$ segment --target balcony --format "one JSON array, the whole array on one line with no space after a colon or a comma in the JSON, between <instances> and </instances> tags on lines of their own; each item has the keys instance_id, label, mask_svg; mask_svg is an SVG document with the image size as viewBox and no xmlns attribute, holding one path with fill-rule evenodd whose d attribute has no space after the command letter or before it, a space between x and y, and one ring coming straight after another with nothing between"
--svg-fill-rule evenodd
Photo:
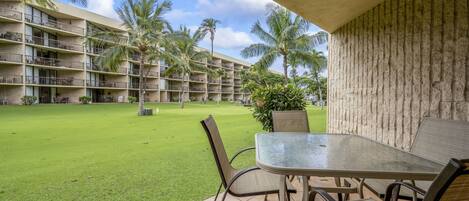
<instances>
[{"instance_id":1,"label":"balcony","mask_svg":"<svg viewBox=\"0 0 469 201\"><path fill-rule=\"evenodd\" d=\"M159 76L159 72L155 71L151 71L145 70L142 72L144 73L144 77L157 77ZM131 69L129 72L129 74L136 76L139 76L139 69Z\"/></svg>"},{"instance_id":2,"label":"balcony","mask_svg":"<svg viewBox=\"0 0 469 201\"><path fill-rule=\"evenodd\" d=\"M63 86L78 86L83 87L84 85L84 80L82 79L76 79L72 77L66 78L48 77L30 76L26 76L26 84L40 85L44 85Z\"/></svg>"},{"instance_id":3,"label":"balcony","mask_svg":"<svg viewBox=\"0 0 469 201\"><path fill-rule=\"evenodd\" d=\"M182 80L183 77L179 75L168 75L170 76L166 76L165 78L169 79Z\"/></svg>"},{"instance_id":4,"label":"balcony","mask_svg":"<svg viewBox=\"0 0 469 201\"><path fill-rule=\"evenodd\" d=\"M127 83L125 82L118 82L104 81L88 80L86 81L87 87L102 88L112 88L123 89L127 88Z\"/></svg>"},{"instance_id":5,"label":"balcony","mask_svg":"<svg viewBox=\"0 0 469 201\"><path fill-rule=\"evenodd\" d=\"M116 70L118 71L112 71L111 69L100 66L96 64L90 63L86 63L86 69L90 71L97 71L109 73L126 74L127 72L127 68L120 68Z\"/></svg>"},{"instance_id":6,"label":"balcony","mask_svg":"<svg viewBox=\"0 0 469 201\"><path fill-rule=\"evenodd\" d=\"M8 31L4 33L0 33L0 40L7 41L11 41L17 43L21 43L22 41L22 34L17 32L14 32Z\"/></svg>"},{"instance_id":7,"label":"balcony","mask_svg":"<svg viewBox=\"0 0 469 201\"><path fill-rule=\"evenodd\" d=\"M218 89L208 89L208 92L211 93L219 93L222 91Z\"/></svg>"},{"instance_id":8,"label":"balcony","mask_svg":"<svg viewBox=\"0 0 469 201\"><path fill-rule=\"evenodd\" d=\"M144 89L149 90L156 90L158 89L158 85L152 84L145 84L144 82ZM129 83L129 88L131 89L138 90L139 88L139 83L137 82L133 82Z\"/></svg>"},{"instance_id":9,"label":"balcony","mask_svg":"<svg viewBox=\"0 0 469 201\"><path fill-rule=\"evenodd\" d=\"M14 54L10 53L0 52L0 63L23 63L23 55L19 54Z\"/></svg>"},{"instance_id":10,"label":"balcony","mask_svg":"<svg viewBox=\"0 0 469 201\"><path fill-rule=\"evenodd\" d=\"M0 84L22 84L23 82L23 76L19 75L0 75Z\"/></svg>"},{"instance_id":11,"label":"balcony","mask_svg":"<svg viewBox=\"0 0 469 201\"><path fill-rule=\"evenodd\" d=\"M45 66L52 67L65 68L79 70L83 70L83 67L84 63L82 62L74 61L70 61L53 58L38 57L26 56L26 63L28 64Z\"/></svg>"},{"instance_id":12,"label":"balcony","mask_svg":"<svg viewBox=\"0 0 469 201\"><path fill-rule=\"evenodd\" d=\"M232 85L233 83L233 82L225 80L221 82L223 83L221 84L226 85Z\"/></svg>"},{"instance_id":13,"label":"balcony","mask_svg":"<svg viewBox=\"0 0 469 201\"><path fill-rule=\"evenodd\" d=\"M204 78L196 77L191 77L190 80L191 82L195 82L204 83L206 82Z\"/></svg>"},{"instance_id":14,"label":"balcony","mask_svg":"<svg viewBox=\"0 0 469 201\"><path fill-rule=\"evenodd\" d=\"M105 50L104 48L94 47L87 47L86 50L86 52L90 54L94 54L98 55L102 54Z\"/></svg>"},{"instance_id":15,"label":"balcony","mask_svg":"<svg viewBox=\"0 0 469 201\"><path fill-rule=\"evenodd\" d=\"M190 90L192 92L205 92L206 91L205 88L197 87L191 87Z\"/></svg>"},{"instance_id":16,"label":"balcony","mask_svg":"<svg viewBox=\"0 0 469 201\"><path fill-rule=\"evenodd\" d=\"M48 28L56 29L61 31L68 32L80 35L83 35L84 33L84 28L56 21L42 20L41 16L34 16L29 14L25 14L25 21L28 23L36 24L37 25L44 26Z\"/></svg>"},{"instance_id":17,"label":"balcony","mask_svg":"<svg viewBox=\"0 0 469 201\"><path fill-rule=\"evenodd\" d=\"M209 79L208 82L210 84L220 84L220 80L213 80Z\"/></svg>"},{"instance_id":18,"label":"balcony","mask_svg":"<svg viewBox=\"0 0 469 201\"><path fill-rule=\"evenodd\" d=\"M0 8L0 17L7 18L16 21L21 21L22 19L22 12L5 8Z\"/></svg>"},{"instance_id":19,"label":"balcony","mask_svg":"<svg viewBox=\"0 0 469 201\"><path fill-rule=\"evenodd\" d=\"M64 41L51 39L47 39L40 37L28 35L25 35L26 41L26 43L43 46L47 47L60 49L70 51L83 52L83 45L68 42Z\"/></svg>"}]
</instances>

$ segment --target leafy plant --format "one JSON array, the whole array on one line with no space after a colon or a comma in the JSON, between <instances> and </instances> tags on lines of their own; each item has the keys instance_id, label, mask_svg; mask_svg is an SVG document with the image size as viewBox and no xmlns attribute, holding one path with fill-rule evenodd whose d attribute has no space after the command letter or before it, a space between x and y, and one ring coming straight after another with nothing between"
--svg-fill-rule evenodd
<instances>
[{"instance_id":1,"label":"leafy plant","mask_svg":"<svg viewBox=\"0 0 469 201\"><path fill-rule=\"evenodd\" d=\"M31 105L35 103L36 103L37 99L37 97L35 96L23 96L21 99L21 100L24 106L25 105Z\"/></svg>"},{"instance_id":2,"label":"leafy plant","mask_svg":"<svg viewBox=\"0 0 469 201\"><path fill-rule=\"evenodd\" d=\"M256 89L252 95L252 98L255 103L253 113L254 118L262 124L264 130L268 131L272 131L272 111L304 110L306 106L305 95L303 90L293 85L290 84L285 86L281 85L272 86L268 86L264 88L260 88Z\"/></svg>"},{"instance_id":3,"label":"leafy plant","mask_svg":"<svg viewBox=\"0 0 469 201\"><path fill-rule=\"evenodd\" d=\"M87 96L81 96L80 98L79 96L79 101L83 104L89 104L91 101L91 97Z\"/></svg>"},{"instance_id":4,"label":"leafy plant","mask_svg":"<svg viewBox=\"0 0 469 201\"><path fill-rule=\"evenodd\" d=\"M137 102L137 97L131 96L128 97L128 102L132 104L136 102Z\"/></svg>"}]
</instances>

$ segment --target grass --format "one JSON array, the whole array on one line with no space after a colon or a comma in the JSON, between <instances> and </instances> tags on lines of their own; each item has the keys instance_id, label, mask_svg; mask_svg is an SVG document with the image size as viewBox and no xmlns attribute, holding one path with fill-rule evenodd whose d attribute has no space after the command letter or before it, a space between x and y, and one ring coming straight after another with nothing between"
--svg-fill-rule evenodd
<instances>
[{"instance_id":1,"label":"grass","mask_svg":"<svg viewBox=\"0 0 469 201\"><path fill-rule=\"evenodd\" d=\"M253 145L255 133L261 131L260 124L254 121L248 108L227 103L211 104L188 104L184 110L179 109L178 104L147 104L152 108L159 108L159 114L151 117L136 117L136 105L124 104L82 105L37 105L29 107L25 106L0 106L0 200L16 200L27 201L56 200L159 200L171 201L202 200L214 194L219 183L218 173L205 135L198 121L213 113L216 119L229 155L242 148ZM311 127L314 131L325 131L325 110L308 107ZM243 155L234 166L241 167L254 165L254 153Z\"/></svg>"}]
</instances>

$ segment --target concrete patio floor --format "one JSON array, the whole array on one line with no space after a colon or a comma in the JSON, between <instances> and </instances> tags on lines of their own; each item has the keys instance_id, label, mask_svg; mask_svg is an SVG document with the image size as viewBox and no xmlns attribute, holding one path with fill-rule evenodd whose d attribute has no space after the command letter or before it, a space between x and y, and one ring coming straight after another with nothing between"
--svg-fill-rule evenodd
<instances>
[{"instance_id":1,"label":"concrete patio floor","mask_svg":"<svg viewBox=\"0 0 469 201\"><path fill-rule=\"evenodd\" d=\"M334 179L332 178L328 178L312 177L310 180L310 184L313 186L334 186ZM264 201L264 196L259 196L239 198L228 195L226 200L224 201ZM298 192L297 194L293 194L292 199L292 201L301 201L302 191L302 186L298 179L295 179L292 183L297 190ZM372 198L377 201L381 200L367 189L365 188L364 192L365 198ZM270 201L277 201L278 199L277 195L272 194L268 196L267 200ZM350 199L351 200L359 200L359 198L358 194L351 194ZM204 200L207 201L215 201L213 196L211 198ZM218 201L222 200L221 199L222 194L220 194L219 198L216 200ZM337 195L335 194L330 194L336 199L337 199ZM318 195L316 199L318 201L323 199L321 199ZM216 189L214 189L215 193Z\"/></svg>"}]
</instances>

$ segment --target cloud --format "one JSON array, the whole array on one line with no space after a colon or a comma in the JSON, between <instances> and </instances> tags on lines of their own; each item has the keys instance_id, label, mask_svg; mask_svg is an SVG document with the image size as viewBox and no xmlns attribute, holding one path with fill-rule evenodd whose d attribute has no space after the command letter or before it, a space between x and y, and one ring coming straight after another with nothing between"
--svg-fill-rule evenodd
<instances>
[{"instance_id":1,"label":"cloud","mask_svg":"<svg viewBox=\"0 0 469 201\"><path fill-rule=\"evenodd\" d=\"M266 6L270 4L275 4L273 0L197 0L197 8L202 11L203 11L206 16L220 16L227 17L240 16L244 18L249 17L257 16L265 14Z\"/></svg>"},{"instance_id":2,"label":"cloud","mask_svg":"<svg viewBox=\"0 0 469 201\"><path fill-rule=\"evenodd\" d=\"M200 13L187 11L180 9L174 9L167 13L166 13L164 17L167 19L176 20L181 20L190 17L198 16L199 14Z\"/></svg>"},{"instance_id":3,"label":"cloud","mask_svg":"<svg viewBox=\"0 0 469 201\"><path fill-rule=\"evenodd\" d=\"M114 8L114 0L91 0L93 1L88 1L88 6L86 9L101 15L115 19L119 19L119 17L115 11Z\"/></svg>"},{"instance_id":4,"label":"cloud","mask_svg":"<svg viewBox=\"0 0 469 201\"><path fill-rule=\"evenodd\" d=\"M233 30L231 27L221 27L223 28L218 28L215 37L214 43L214 47L218 48L229 49L236 49L243 48L248 46L254 42L248 33L240 31ZM204 42L210 44L210 43L209 33L204 40Z\"/></svg>"}]
</instances>

